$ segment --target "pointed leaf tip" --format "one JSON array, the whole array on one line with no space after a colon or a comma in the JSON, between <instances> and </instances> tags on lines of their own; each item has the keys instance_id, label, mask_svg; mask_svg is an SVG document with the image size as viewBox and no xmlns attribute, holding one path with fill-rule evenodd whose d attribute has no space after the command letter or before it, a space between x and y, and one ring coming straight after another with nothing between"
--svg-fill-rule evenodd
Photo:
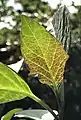
<instances>
[{"instance_id":1,"label":"pointed leaf tip","mask_svg":"<svg viewBox=\"0 0 81 120\"><path fill-rule=\"evenodd\" d=\"M41 82L44 83L51 85L56 85L60 84L63 79L64 70L65 64L68 58L68 56L66 52L64 50L60 42L58 41L51 35L40 25L33 20L25 16L22 16L22 29L21 33L22 39L21 50L24 57L27 63L29 63L30 67L30 72L33 74L40 74L41 76Z\"/></svg>"}]
</instances>

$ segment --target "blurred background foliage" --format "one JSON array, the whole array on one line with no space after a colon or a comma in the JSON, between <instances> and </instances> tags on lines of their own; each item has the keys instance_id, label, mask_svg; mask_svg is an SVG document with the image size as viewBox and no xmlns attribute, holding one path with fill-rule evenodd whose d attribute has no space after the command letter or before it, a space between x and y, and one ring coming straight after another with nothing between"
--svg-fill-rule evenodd
<instances>
[{"instance_id":1,"label":"blurred background foliage","mask_svg":"<svg viewBox=\"0 0 81 120\"><path fill-rule=\"evenodd\" d=\"M14 53L15 49L17 49L16 46L19 48L20 42L20 35L21 19L21 15L23 12L28 15L28 16L33 18L39 22L41 23L45 23L50 17L51 16L52 16L54 12L53 11L55 10L53 10L49 7L47 3L40 0L15 0L13 3L13 0L9 0L12 2L10 4L8 0L1 0L0 3L0 22L2 25L1 27L0 25L1 30L0 28L0 46L4 47L4 49L0 49L0 53L2 56L2 52L6 53L7 50L7 52L10 51L12 48L13 50L13 54L15 54L18 52L16 52ZM11 55L9 59L4 60L4 58L0 57L1 61L7 64L13 63L19 60L20 59L22 58L18 56L19 54L14 56L16 57L15 58L12 56ZM21 54L19 50L18 49L19 53ZM5 22L5 27L4 25ZM5 56L5 54L3 55ZM17 7L14 7L15 6Z\"/></svg>"},{"instance_id":2,"label":"blurred background foliage","mask_svg":"<svg viewBox=\"0 0 81 120\"><path fill-rule=\"evenodd\" d=\"M57 6L57 9L53 9L48 6L48 3L45 2L40 0L14 0L15 4L14 6L12 1L10 5L8 0L0 0L0 61L6 64L11 64L16 62L22 58L21 52L20 49L20 43L21 19L21 15L23 12L30 17L33 18L45 27L46 23L54 14L58 8ZM81 6L75 6L75 4L71 4L77 9L78 12L73 14L71 14L71 26L72 38L71 47L69 51L70 58L69 59L67 62L65 76L65 107L64 120L81 120ZM40 84L38 81L38 78L32 78L34 77L29 78L32 80L27 79L27 72L26 65L24 62L24 66L23 70L20 70L19 73L25 80L30 86L32 90L37 96L45 100L53 109L57 109L57 105L55 97L52 92L48 86ZM9 110L13 108L20 107L21 107L24 109L26 109L32 106L32 108L40 108L39 105L38 105L31 100L27 98L26 99L19 101L6 104L0 109L1 116ZM24 104L22 104L23 102L24 100ZM5 22L5 27L4 25ZM54 98L54 102L53 100Z\"/></svg>"},{"instance_id":3,"label":"blurred background foliage","mask_svg":"<svg viewBox=\"0 0 81 120\"><path fill-rule=\"evenodd\" d=\"M21 15L23 12L29 16L30 17L35 18L35 20L39 21L37 22L45 23L50 17L51 16L52 16L54 12L55 11L51 9L46 2L41 2L41 0L15 0L15 3L13 3L19 6L16 6L20 8L13 8L15 7L11 5L11 7L8 3L8 0L1 0L0 3L0 21L8 24L6 25L9 27L2 28L0 31L0 44L4 43L8 41L12 43L15 41L20 41L20 33L21 19ZM4 38L1 37L5 36L4 37Z\"/></svg>"},{"instance_id":4,"label":"blurred background foliage","mask_svg":"<svg viewBox=\"0 0 81 120\"><path fill-rule=\"evenodd\" d=\"M72 31L73 36L74 34L73 38L73 42L76 41L77 41L77 38L80 42L81 38L81 5L75 6L76 5L72 5L78 10L77 13L72 14L71 17Z\"/></svg>"}]
</instances>

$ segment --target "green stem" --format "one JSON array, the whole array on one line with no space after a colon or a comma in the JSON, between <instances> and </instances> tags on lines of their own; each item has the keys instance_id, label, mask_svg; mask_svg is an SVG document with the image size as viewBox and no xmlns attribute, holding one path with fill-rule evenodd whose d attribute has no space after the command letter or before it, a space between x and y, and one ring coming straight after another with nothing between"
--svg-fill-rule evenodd
<instances>
[{"instance_id":1,"label":"green stem","mask_svg":"<svg viewBox=\"0 0 81 120\"><path fill-rule=\"evenodd\" d=\"M63 119L62 111L60 101L59 95L57 89L55 89L52 85L51 88L54 93L55 94L58 106L59 118L61 120Z\"/></svg>"},{"instance_id":2,"label":"green stem","mask_svg":"<svg viewBox=\"0 0 81 120\"><path fill-rule=\"evenodd\" d=\"M59 120L59 118L57 116L49 106L44 102L33 94L31 94L33 95L29 97L31 98L38 103L47 110L54 116L55 120Z\"/></svg>"},{"instance_id":3,"label":"green stem","mask_svg":"<svg viewBox=\"0 0 81 120\"><path fill-rule=\"evenodd\" d=\"M58 107L59 108L60 108L60 104L59 97L58 93L56 89L53 88L55 87L51 87L51 88L55 95L57 101Z\"/></svg>"}]
</instances>

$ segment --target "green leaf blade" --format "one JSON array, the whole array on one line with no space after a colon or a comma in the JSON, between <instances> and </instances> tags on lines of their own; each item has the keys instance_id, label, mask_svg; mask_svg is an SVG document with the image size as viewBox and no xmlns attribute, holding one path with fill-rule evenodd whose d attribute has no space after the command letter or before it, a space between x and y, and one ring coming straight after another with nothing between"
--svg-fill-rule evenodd
<instances>
[{"instance_id":1,"label":"green leaf blade","mask_svg":"<svg viewBox=\"0 0 81 120\"><path fill-rule=\"evenodd\" d=\"M4 103L13 101L22 99L33 94L30 89L28 85L24 82L24 80L13 71L5 65L1 63L0 64L0 103Z\"/></svg>"},{"instance_id":2,"label":"green leaf blade","mask_svg":"<svg viewBox=\"0 0 81 120\"><path fill-rule=\"evenodd\" d=\"M1 63L0 64L0 104L3 103L9 102L22 99L26 97L29 97L41 105L46 109L48 109L51 113L52 114L56 117L56 116L53 112L51 108L37 97L33 94L29 87L23 80L20 76L19 76L13 71L5 65Z\"/></svg>"},{"instance_id":3,"label":"green leaf blade","mask_svg":"<svg viewBox=\"0 0 81 120\"><path fill-rule=\"evenodd\" d=\"M67 55L59 41L58 41L51 35L41 26L37 23L31 19L25 16L22 16L22 34L21 32L22 39L21 50L24 57L27 63L29 63L30 67L30 72L33 74L40 74L41 78L41 82L44 83L51 85L56 85L56 86L63 80L63 76L65 64L67 59L68 59L68 55Z\"/></svg>"},{"instance_id":4,"label":"green leaf blade","mask_svg":"<svg viewBox=\"0 0 81 120\"><path fill-rule=\"evenodd\" d=\"M1 118L1 120L11 120L12 116L17 112L22 111L22 109L21 108L17 108L15 109L14 109L10 111Z\"/></svg>"}]
</instances>

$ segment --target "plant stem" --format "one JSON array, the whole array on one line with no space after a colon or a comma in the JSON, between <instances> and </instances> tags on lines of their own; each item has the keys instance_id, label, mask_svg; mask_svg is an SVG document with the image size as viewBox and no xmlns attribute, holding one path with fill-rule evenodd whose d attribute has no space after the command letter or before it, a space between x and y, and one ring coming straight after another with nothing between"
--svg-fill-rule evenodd
<instances>
[{"instance_id":1,"label":"plant stem","mask_svg":"<svg viewBox=\"0 0 81 120\"><path fill-rule=\"evenodd\" d=\"M61 120L63 119L62 111L61 106L59 95L57 89L56 89L52 86L50 86L56 97L57 102L58 106L59 118Z\"/></svg>"},{"instance_id":2,"label":"plant stem","mask_svg":"<svg viewBox=\"0 0 81 120\"><path fill-rule=\"evenodd\" d=\"M56 89L53 89L55 88L51 86L51 88L55 95L57 102L58 106L58 110L60 108L60 104L59 97L58 93Z\"/></svg>"},{"instance_id":3,"label":"plant stem","mask_svg":"<svg viewBox=\"0 0 81 120\"><path fill-rule=\"evenodd\" d=\"M59 120L59 118L57 116L49 106L44 102L36 96L34 94L31 96L29 97L31 98L38 103L47 110L54 116L55 120Z\"/></svg>"}]
</instances>

